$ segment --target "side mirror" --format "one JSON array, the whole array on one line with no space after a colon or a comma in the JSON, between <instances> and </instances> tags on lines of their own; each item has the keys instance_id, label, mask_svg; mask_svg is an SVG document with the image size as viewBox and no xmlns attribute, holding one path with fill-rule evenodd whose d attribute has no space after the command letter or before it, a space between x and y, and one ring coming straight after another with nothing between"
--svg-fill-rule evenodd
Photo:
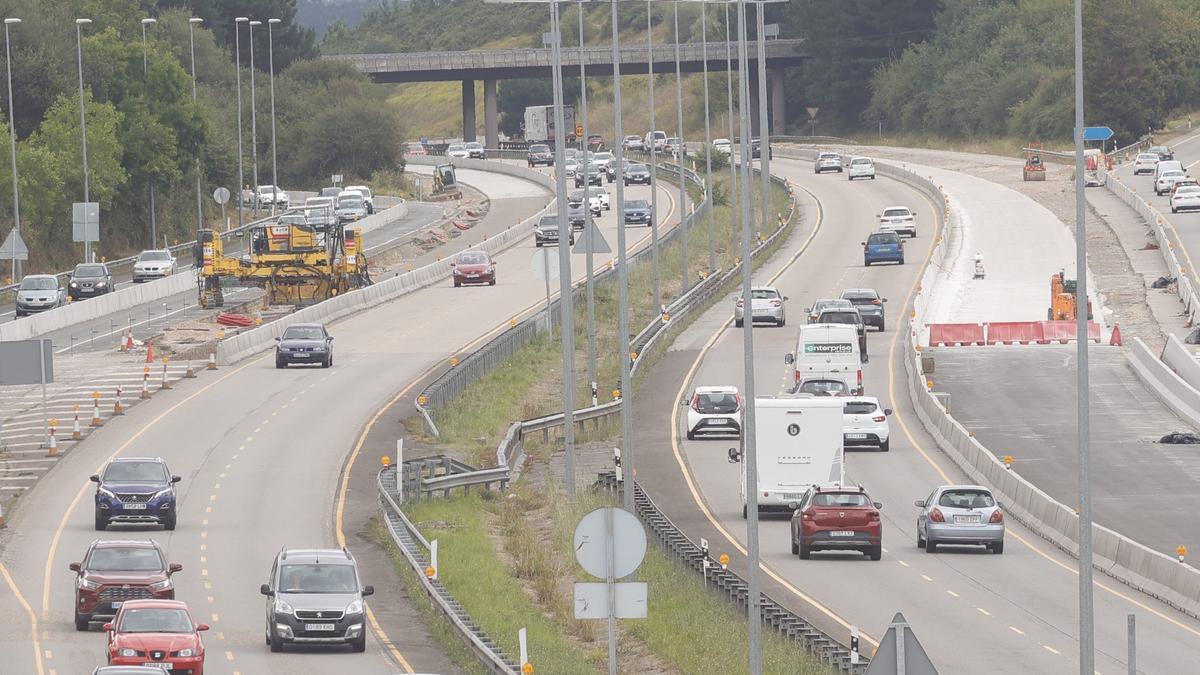
<instances>
[{"instance_id":1,"label":"side mirror","mask_svg":"<svg viewBox=\"0 0 1200 675\"><path fill-rule=\"evenodd\" d=\"M741 460L741 453L739 449L735 447L728 448L728 461L731 463L739 463Z\"/></svg>"},{"instance_id":2,"label":"side mirror","mask_svg":"<svg viewBox=\"0 0 1200 675\"><path fill-rule=\"evenodd\" d=\"M789 300L790 299L786 296L784 296L783 299L785 301Z\"/></svg>"},{"instance_id":3,"label":"side mirror","mask_svg":"<svg viewBox=\"0 0 1200 675\"><path fill-rule=\"evenodd\" d=\"M199 631L206 631L210 630L210 626L209 625L204 623L201 623L196 626L196 630Z\"/></svg>"},{"instance_id":4,"label":"side mirror","mask_svg":"<svg viewBox=\"0 0 1200 675\"><path fill-rule=\"evenodd\" d=\"M173 574L179 572L183 570L183 565L178 563L170 563L168 567L168 574Z\"/></svg>"},{"instance_id":5,"label":"side mirror","mask_svg":"<svg viewBox=\"0 0 1200 675\"><path fill-rule=\"evenodd\" d=\"M686 399L681 399L679 403L680 406L685 406L685 408L688 404L688 399L684 398Z\"/></svg>"},{"instance_id":6,"label":"side mirror","mask_svg":"<svg viewBox=\"0 0 1200 675\"><path fill-rule=\"evenodd\" d=\"M277 336L275 338L274 336L274 341L279 342L281 341L281 337Z\"/></svg>"},{"instance_id":7,"label":"side mirror","mask_svg":"<svg viewBox=\"0 0 1200 675\"><path fill-rule=\"evenodd\" d=\"M886 298L882 298L882 302L886 303L889 300Z\"/></svg>"},{"instance_id":8,"label":"side mirror","mask_svg":"<svg viewBox=\"0 0 1200 675\"><path fill-rule=\"evenodd\" d=\"M452 267L456 267L456 263L455 262L451 262L450 265Z\"/></svg>"},{"instance_id":9,"label":"side mirror","mask_svg":"<svg viewBox=\"0 0 1200 675\"><path fill-rule=\"evenodd\" d=\"M69 570L76 572L81 572L81 562L73 562L69 564Z\"/></svg>"},{"instance_id":10,"label":"side mirror","mask_svg":"<svg viewBox=\"0 0 1200 675\"><path fill-rule=\"evenodd\" d=\"M925 501L923 500L917 500L913 502L915 506L920 508L924 508L925 506Z\"/></svg>"},{"instance_id":11,"label":"side mirror","mask_svg":"<svg viewBox=\"0 0 1200 675\"><path fill-rule=\"evenodd\" d=\"M792 365L795 361L794 354L790 353L786 353L784 357L784 361L786 365Z\"/></svg>"},{"instance_id":12,"label":"side mirror","mask_svg":"<svg viewBox=\"0 0 1200 675\"><path fill-rule=\"evenodd\" d=\"M882 503L880 502L874 502L873 504L874 508L878 509L882 509L883 507Z\"/></svg>"},{"instance_id":13,"label":"side mirror","mask_svg":"<svg viewBox=\"0 0 1200 675\"><path fill-rule=\"evenodd\" d=\"M175 484L181 482L182 478L181 477L177 475L172 475L170 483Z\"/></svg>"},{"instance_id":14,"label":"side mirror","mask_svg":"<svg viewBox=\"0 0 1200 675\"><path fill-rule=\"evenodd\" d=\"M269 585L264 583L260 587L260 593L265 596L273 596L274 592L271 590Z\"/></svg>"},{"instance_id":15,"label":"side mirror","mask_svg":"<svg viewBox=\"0 0 1200 675\"><path fill-rule=\"evenodd\" d=\"M96 483L100 483L100 479L98 475L94 474L89 477L89 481Z\"/></svg>"},{"instance_id":16,"label":"side mirror","mask_svg":"<svg viewBox=\"0 0 1200 675\"><path fill-rule=\"evenodd\" d=\"M110 622L104 624L103 623L102 630L110 632L114 630L114 624Z\"/></svg>"},{"instance_id":17,"label":"side mirror","mask_svg":"<svg viewBox=\"0 0 1200 675\"><path fill-rule=\"evenodd\" d=\"M889 416L892 415L893 411L889 408L885 408L883 412L885 416Z\"/></svg>"},{"instance_id":18,"label":"side mirror","mask_svg":"<svg viewBox=\"0 0 1200 675\"><path fill-rule=\"evenodd\" d=\"M866 242L861 242L859 243L863 246L866 246Z\"/></svg>"},{"instance_id":19,"label":"side mirror","mask_svg":"<svg viewBox=\"0 0 1200 675\"><path fill-rule=\"evenodd\" d=\"M361 592L364 597L370 596L374 594L374 589L373 585L365 585Z\"/></svg>"}]
</instances>

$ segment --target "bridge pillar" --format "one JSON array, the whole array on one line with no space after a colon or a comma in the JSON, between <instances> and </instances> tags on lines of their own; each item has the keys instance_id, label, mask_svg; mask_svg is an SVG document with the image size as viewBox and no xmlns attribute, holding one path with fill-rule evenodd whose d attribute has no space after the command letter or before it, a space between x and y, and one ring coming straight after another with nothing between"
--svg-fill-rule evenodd
<instances>
[{"instance_id":1,"label":"bridge pillar","mask_svg":"<svg viewBox=\"0 0 1200 675\"><path fill-rule=\"evenodd\" d=\"M768 76L771 87L771 134L780 135L786 134L785 89L785 74L782 68L768 70Z\"/></svg>"},{"instance_id":2,"label":"bridge pillar","mask_svg":"<svg viewBox=\"0 0 1200 675\"><path fill-rule=\"evenodd\" d=\"M462 80L463 141L470 142L476 140L475 94L474 80Z\"/></svg>"},{"instance_id":3,"label":"bridge pillar","mask_svg":"<svg viewBox=\"0 0 1200 675\"><path fill-rule=\"evenodd\" d=\"M484 79L484 91L485 141L485 147L490 149L499 147L498 132L497 80L493 79Z\"/></svg>"}]
</instances>

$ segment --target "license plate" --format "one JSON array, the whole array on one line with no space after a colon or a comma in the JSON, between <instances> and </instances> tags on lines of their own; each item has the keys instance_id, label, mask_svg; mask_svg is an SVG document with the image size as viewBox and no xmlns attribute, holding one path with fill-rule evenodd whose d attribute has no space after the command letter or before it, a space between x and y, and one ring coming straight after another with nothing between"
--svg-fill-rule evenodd
<instances>
[{"instance_id":1,"label":"license plate","mask_svg":"<svg viewBox=\"0 0 1200 675\"><path fill-rule=\"evenodd\" d=\"M981 517L978 515L957 515L953 517L956 524L977 524L981 522Z\"/></svg>"},{"instance_id":2,"label":"license plate","mask_svg":"<svg viewBox=\"0 0 1200 675\"><path fill-rule=\"evenodd\" d=\"M292 358L307 358L311 355L307 353L294 353Z\"/></svg>"},{"instance_id":3,"label":"license plate","mask_svg":"<svg viewBox=\"0 0 1200 675\"><path fill-rule=\"evenodd\" d=\"M305 631L333 631L335 628L335 624L329 623L321 623L317 624L305 624Z\"/></svg>"},{"instance_id":4,"label":"license plate","mask_svg":"<svg viewBox=\"0 0 1200 675\"><path fill-rule=\"evenodd\" d=\"M849 433L844 435L848 439L866 439L868 434L861 433Z\"/></svg>"},{"instance_id":5,"label":"license plate","mask_svg":"<svg viewBox=\"0 0 1200 675\"><path fill-rule=\"evenodd\" d=\"M147 662L143 663L144 667L156 668L166 671L172 669L172 664L168 662Z\"/></svg>"},{"instance_id":6,"label":"license plate","mask_svg":"<svg viewBox=\"0 0 1200 675\"><path fill-rule=\"evenodd\" d=\"M804 495L800 493L781 493L777 496L782 500L789 501L793 501L801 499Z\"/></svg>"},{"instance_id":7,"label":"license plate","mask_svg":"<svg viewBox=\"0 0 1200 675\"><path fill-rule=\"evenodd\" d=\"M852 531L831 531L830 535L834 537L853 537L855 533Z\"/></svg>"},{"instance_id":8,"label":"license plate","mask_svg":"<svg viewBox=\"0 0 1200 675\"><path fill-rule=\"evenodd\" d=\"M466 275L469 278L475 278L479 276L479 274L475 273L470 273Z\"/></svg>"},{"instance_id":9,"label":"license plate","mask_svg":"<svg viewBox=\"0 0 1200 675\"><path fill-rule=\"evenodd\" d=\"M143 503L124 503L124 510L144 510L147 508L147 504Z\"/></svg>"}]
</instances>

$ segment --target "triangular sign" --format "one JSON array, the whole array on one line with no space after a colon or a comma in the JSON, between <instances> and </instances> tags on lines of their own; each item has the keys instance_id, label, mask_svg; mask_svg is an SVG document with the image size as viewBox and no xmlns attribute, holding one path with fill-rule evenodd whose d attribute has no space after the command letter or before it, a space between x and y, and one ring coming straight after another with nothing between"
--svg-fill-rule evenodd
<instances>
[{"instance_id":1,"label":"triangular sign","mask_svg":"<svg viewBox=\"0 0 1200 675\"><path fill-rule=\"evenodd\" d=\"M807 107L806 110L810 118L816 118L817 114L819 111L819 107Z\"/></svg>"},{"instance_id":2,"label":"triangular sign","mask_svg":"<svg viewBox=\"0 0 1200 675\"><path fill-rule=\"evenodd\" d=\"M903 671L907 675L937 675L937 671L906 620L901 613L897 613L883 636L866 672L866 675L892 675ZM904 667L902 671L899 667L900 659L903 659Z\"/></svg>"},{"instance_id":3,"label":"triangular sign","mask_svg":"<svg viewBox=\"0 0 1200 675\"><path fill-rule=\"evenodd\" d=\"M29 250L18 232L14 227L9 233L0 247L0 259L7 260L28 260Z\"/></svg>"},{"instance_id":4,"label":"triangular sign","mask_svg":"<svg viewBox=\"0 0 1200 675\"><path fill-rule=\"evenodd\" d=\"M589 252L593 254L608 254L612 252L609 245L593 220L588 223L578 239L572 250L573 254L585 254Z\"/></svg>"}]
</instances>

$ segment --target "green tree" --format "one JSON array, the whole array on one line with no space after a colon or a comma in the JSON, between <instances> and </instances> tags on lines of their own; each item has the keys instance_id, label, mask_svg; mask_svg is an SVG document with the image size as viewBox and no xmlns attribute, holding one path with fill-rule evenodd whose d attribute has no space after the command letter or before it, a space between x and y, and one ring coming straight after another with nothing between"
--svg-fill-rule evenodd
<instances>
[{"instance_id":1,"label":"green tree","mask_svg":"<svg viewBox=\"0 0 1200 675\"><path fill-rule=\"evenodd\" d=\"M241 45L243 62L249 63L249 35L247 26L234 23L236 18L244 17L264 22L255 32L254 57L256 67L265 71L269 63L267 24L268 19L275 18L282 21L271 29L274 46L274 62L276 73L280 72L295 62L316 57L318 53L314 31L296 24L296 0L159 0L159 6L164 8L181 7L188 8L198 17L204 19L206 27L211 30L219 44L232 53L235 46L235 25L241 29Z\"/></svg>"},{"instance_id":2,"label":"green tree","mask_svg":"<svg viewBox=\"0 0 1200 675\"><path fill-rule=\"evenodd\" d=\"M396 167L402 153L401 132L398 122L391 111L368 100L352 99L315 112L304 133L306 142L299 147L289 163L289 174L307 180L341 172L349 178L366 180L378 170Z\"/></svg>"}]
</instances>

